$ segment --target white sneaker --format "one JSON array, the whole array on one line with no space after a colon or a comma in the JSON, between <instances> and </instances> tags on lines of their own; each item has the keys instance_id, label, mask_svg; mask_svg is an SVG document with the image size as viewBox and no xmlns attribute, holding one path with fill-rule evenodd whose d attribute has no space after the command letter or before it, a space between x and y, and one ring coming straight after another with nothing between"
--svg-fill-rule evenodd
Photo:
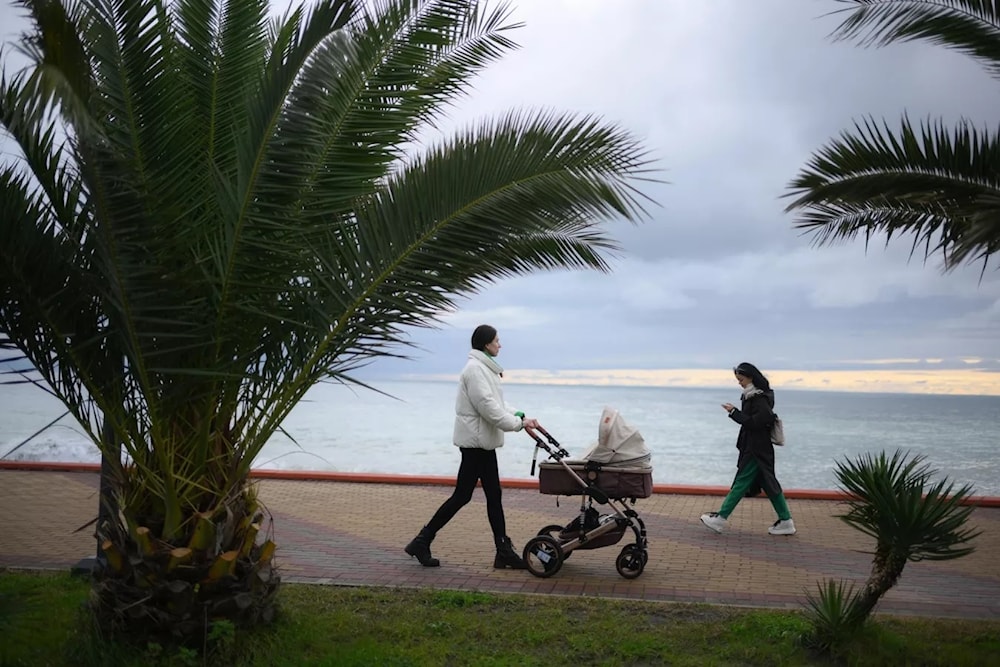
<instances>
[{"instance_id":1,"label":"white sneaker","mask_svg":"<svg viewBox=\"0 0 1000 667\"><path fill-rule=\"evenodd\" d=\"M715 512L702 514L700 518L702 523L712 530L717 533L722 533L727 524L727 519Z\"/></svg>"},{"instance_id":2,"label":"white sneaker","mask_svg":"<svg viewBox=\"0 0 1000 667\"><path fill-rule=\"evenodd\" d=\"M793 535L797 532L792 518L787 520L777 520L767 531L772 535Z\"/></svg>"}]
</instances>

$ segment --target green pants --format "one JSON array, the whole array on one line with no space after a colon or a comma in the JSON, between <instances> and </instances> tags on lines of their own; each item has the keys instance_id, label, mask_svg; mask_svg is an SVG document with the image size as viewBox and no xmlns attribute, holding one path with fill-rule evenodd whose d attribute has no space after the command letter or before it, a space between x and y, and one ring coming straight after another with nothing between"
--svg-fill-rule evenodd
<instances>
[{"instance_id":1,"label":"green pants","mask_svg":"<svg viewBox=\"0 0 1000 667\"><path fill-rule=\"evenodd\" d=\"M730 491L724 500L719 515L727 519L737 505L743 498L756 477L759 469L757 461L752 458L737 474L734 480ZM789 520L791 516L786 500L782 492L774 496L767 494L779 520Z\"/></svg>"}]
</instances>

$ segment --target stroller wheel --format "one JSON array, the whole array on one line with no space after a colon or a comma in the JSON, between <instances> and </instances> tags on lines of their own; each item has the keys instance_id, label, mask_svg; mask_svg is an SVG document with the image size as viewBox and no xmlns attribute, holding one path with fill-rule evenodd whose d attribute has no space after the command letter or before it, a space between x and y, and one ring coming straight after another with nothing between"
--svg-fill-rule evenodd
<instances>
[{"instance_id":1,"label":"stroller wheel","mask_svg":"<svg viewBox=\"0 0 1000 667\"><path fill-rule=\"evenodd\" d=\"M525 546L523 554L523 559L529 571L536 577L545 578L552 576L561 568L563 560L563 553L558 541L547 535L539 535L529 540Z\"/></svg>"},{"instance_id":2,"label":"stroller wheel","mask_svg":"<svg viewBox=\"0 0 1000 667\"><path fill-rule=\"evenodd\" d=\"M544 536L548 536L552 538L558 543L563 544L558 535L566 528L563 525L552 524L544 527L538 531L537 535ZM563 551L563 561L567 560L572 555L573 551Z\"/></svg>"},{"instance_id":3,"label":"stroller wheel","mask_svg":"<svg viewBox=\"0 0 1000 667\"><path fill-rule=\"evenodd\" d=\"M556 524L550 524L552 525L547 525L538 531L537 535L546 535L554 537L553 533L557 534L556 535L564 529L564 526Z\"/></svg>"},{"instance_id":4,"label":"stroller wheel","mask_svg":"<svg viewBox=\"0 0 1000 667\"><path fill-rule=\"evenodd\" d=\"M635 579L641 575L648 560L648 555L645 550L634 544L627 544L621 551L616 560L616 566L617 570L621 576L627 579Z\"/></svg>"}]
</instances>

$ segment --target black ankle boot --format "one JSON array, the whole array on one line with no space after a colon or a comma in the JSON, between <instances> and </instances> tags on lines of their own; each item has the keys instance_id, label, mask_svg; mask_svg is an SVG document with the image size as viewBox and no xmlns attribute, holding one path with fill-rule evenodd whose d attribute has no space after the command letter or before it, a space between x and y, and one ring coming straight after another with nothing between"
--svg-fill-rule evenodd
<instances>
[{"instance_id":1,"label":"black ankle boot","mask_svg":"<svg viewBox=\"0 0 1000 667\"><path fill-rule=\"evenodd\" d=\"M514 551L510 537L505 537L495 539L497 549L493 567L497 569L502 569L507 567L518 570L527 569L527 566L519 555Z\"/></svg>"},{"instance_id":2,"label":"black ankle boot","mask_svg":"<svg viewBox=\"0 0 1000 667\"><path fill-rule=\"evenodd\" d=\"M412 557L416 557L421 565L427 567L438 567L441 561L431 556L430 545L434 538L434 534L430 532L426 525L413 540L405 546L404 551Z\"/></svg>"}]
</instances>

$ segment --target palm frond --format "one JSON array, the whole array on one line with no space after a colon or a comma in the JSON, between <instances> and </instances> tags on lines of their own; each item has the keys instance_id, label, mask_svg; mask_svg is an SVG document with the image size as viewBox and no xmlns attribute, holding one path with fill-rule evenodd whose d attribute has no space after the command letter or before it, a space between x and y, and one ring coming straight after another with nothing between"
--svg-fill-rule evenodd
<instances>
[{"instance_id":1,"label":"palm frond","mask_svg":"<svg viewBox=\"0 0 1000 667\"><path fill-rule=\"evenodd\" d=\"M83 38L83 25L87 20L83 4L76 2L48 2L44 0L16 0L16 4L26 11L30 19L29 28L23 35L16 48L34 64L34 69L23 87L24 94L21 100L23 117L41 119L51 103L57 105L61 111L81 131L90 125L87 105L95 89L96 84L87 54L88 45Z\"/></svg>"},{"instance_id":2,"label":"palm frond","mask_svg":"<svg viewBox=\"0 0 1000 667\"><path fill-rule=\"evenodd\" d=\"M0 73L0 122L8 138L15 143L21 154L14 159L24 168L16 172L31 180L32 189L37 188L37 193L32 194L48 208L61 230L70 235L77 243L82 242L83 231L81 213L83 206L84 187L78 170L72 159L55 141L60 132L54 120L46 116L24 92L35 88L25 73L19 73L10 78L4 73Z\"/></svg>"},{"instance_id":3,"label":"palm frond","mask_svg":"<svg viewBox=\"0 0 1000 667\"><path fill-rule=\"evenodd\" d=\"M1000 78L1000 2L994 0L839 0L853 7L835 11L848 15L832 35L837 39L855 40L864 45L884 46L892 43L922 40L954 49L978 60L992 76Z\"/></svg>"},{"instance_id":4,"label":"palm frond","mask_svg":"<svg viewBox=\"0 0 1000 667\"><path fill-rule=\"evenodd\" d=\"M30 194L32 185L27 177L8 167L0 171L0 301L0 332L7 337L9 346L16 346L53 390L73 412L81 424L93 438L99 430L99 412L90 394L107 383L106 354L103 333L94 326L100 320L86 274L78 269L72 258L80 254L76 241L61 232L46 213L45 205ZM40 220L41 224L34 226L23 224L28 220Z\"/></svg>"},{"instance_id":5,"label":"palm frond","mask_svg":"<svg viewBox=\"0 0 1000 667\"><path fill-rule=\"evenodd\" d=\"M863 454L854 461L838 461L835 473L841 487L848 495L848 511L839 518L876 540L878 553L890 553L907 560L946 560L961 557L973 551L973 546L963 546L982 532L964 527L974 507L966 503L972 494L972 487L967 485L957 488L946 480L930 483L937 472L924 463L925 456L911 456L897 449L890 458L883 451L877 455Z\"/></svg>"},{"instance_id":6,"label":"palm frond","mask_svg":"<svg viewBox=\"0 0 1000 667\"><path fill-rule=\"evenodd\" d=\"M559 267L607 269L602 251L615 250L615 244L598 230L599 223L615 215L637 222L642 216L641 197L629 182L641 175L648 163L633 136L588 117L512 114L484 124L429 152L391 178L386 188L359 210L357 223L331 244L341 251L326 269L339 265L340 294L352 294L350 302L338 305L338 316L325 340L340 339L352 313L380 313L386 324L419 326L434 323L434 314L451 307L456 295L474 291L499 278ZM362 351L364 338L379 344L384 338L379 334L357 339Z\"/></svg>"},{"instance_id":7,"label":"palm frond","mask_svg":"<svg viewBox=\"0 0 1000 667\"><path fill-rule=\"evenodd\" d=\"M989 234L994 218L984 215L984 208L1000 196L1000 132L980 131L965 121L950 131L940 123L923 122L916 129L904 115L898 131L869 118L819 150L794 179L786 196L797 197L785 210L802 212L795 225L813 235L817 245L851 239L862 233L867 239L880 232L891 238L906 234L912 235L914 248L924 244L926 257L940 251L948 268L972 261L986 261L1000 249L1000 237Z\"/></svg>"}]
</instances>

